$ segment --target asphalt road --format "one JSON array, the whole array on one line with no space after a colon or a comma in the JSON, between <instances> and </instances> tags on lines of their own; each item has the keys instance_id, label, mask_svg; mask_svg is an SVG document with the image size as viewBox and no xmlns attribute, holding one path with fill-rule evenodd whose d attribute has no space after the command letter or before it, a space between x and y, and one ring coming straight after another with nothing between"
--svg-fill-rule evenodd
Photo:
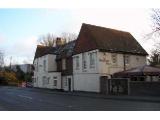
<instances>
[{"instance_id":1,"label":"asphalt road","mask_svg":"<svg viewBox=\"0 0 160 120\"><path fill-rule=\"evenodd\" d=\"M58 94L48 90L39 89L31 88L22 88L14 87L0 86L0 110L3 111L143 111L141 110L145 111L149 110L150 111L157 110L155 111L160 110L160 103L156 102L157 103L152 102L132 101L120 100L116 100L99 98L76 96L62 94Z\"/></svg>"}]
</instances>

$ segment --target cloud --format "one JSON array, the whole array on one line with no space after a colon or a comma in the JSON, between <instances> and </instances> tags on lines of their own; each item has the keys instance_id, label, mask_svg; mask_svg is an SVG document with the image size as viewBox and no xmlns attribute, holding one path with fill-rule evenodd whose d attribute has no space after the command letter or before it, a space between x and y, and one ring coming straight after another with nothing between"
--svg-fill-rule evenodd
<instances>
[{"instance_id":1,"label":"cloud","mask_svg":"<svg viewBox=\"0 0 160 120\"><path fill-rule=\"evenodd\" d=\"M37 38L36 36L32 36L30 37L29 37L25 39L21 39L17 40L13 43L12 44L9 48L6 48L6 64L8 65L10 62L10 58L12 55L12 63L15 64L20 64L24 63L24 61L28 63L32 63L32 59L33 60L36 47L37 43Z\"/></svg>"}]
</instances>

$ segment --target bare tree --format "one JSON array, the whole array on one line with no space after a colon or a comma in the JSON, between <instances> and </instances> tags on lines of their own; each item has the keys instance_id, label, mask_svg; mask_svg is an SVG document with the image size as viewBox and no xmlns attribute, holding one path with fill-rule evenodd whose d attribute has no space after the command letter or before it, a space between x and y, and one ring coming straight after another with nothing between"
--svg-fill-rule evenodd
<instances>
[{"instance_id":1,"label":"bare tree","mask_svg":"<svg viewBox=\"0 0 160 120\"><path fill-rule=\"evenodd\" d=\"M48 34L46 35L42 35L38 40L38 44L46 46L55 46L56 45L56 41L57 37L52 34ZM74 33L70 33L65 32L61 33L61 34L59 38L61 38L66 42L64 43L69 42L73 40L77 39L77 35Z\"/></svg>"},{"instance_id":2,"label":"bare tree","mask_svg":"<svg viewBox=\"0 0 160 120\"><path fill-rule=\"evenodd\" d=\"M160 37L160 9L151 9L151 13L150 17L152 22L151 27L151 32L147 34L144 35L144 39L148 40L151 39L155 41L153 42L157 42L156 38L157 40L157 37Z\"/></svg>"},{"instance_id":3,"label":"bare tree","mask_svg":"<svg viewBox=\"0 0 160 120\"><path fill-rule=\"evenodd\" d=\"M145 36L149 38L147 39L152 39L154 42L154 48L152 50L148 60L150 64L150 65L155 66L160 65L160 41L156 38L159 38L160 36L160 9L152 9L151 13L152 27L151 25L152 30L153 31Z\"/></svg>"},{"instance_id":4,"label":"bare tree","mask_svg":"<svg viewBox=\"0 0 160 120\"><path fill-rule=\"evenodd\" d=\"M73 33L70 33L64 32L62 33L61 34L61 38L66 40L66 42L69 42L74 40L77 39L77 34Z\"/></svg>"},{"instance_id":5,"label":"bare tree","mask_svg":"<svg viewBox=\"0 0 160 120\"><path fill-rule=\"evenodd\" d=\"M152 50L152 52L148 60L150 65L155 66L159 66L160 64L160 50L158 49L154 49L156 50Z\"/></svg>"},{"instance_id":6,"label":"bare tree","mask_svg":"<svg viewBox=\"0 0 160 120\"><path fill-rule=\"evenodd\" d=\"M41 35L43 36L39 37L38 42L38 44L46 46L54 46L56 41L56 37L52 34L48 33L47 35Z\"/></svg>"},{"instance_id":7,"label":"bare tree","mask_svg":"<svg viewBox=\"0 0 160 120\"><path fill-rule=\"evenodd\" d=\"M160 34L160 9L152 9L152 12L151 19L153 23L152 27L153 31L154 34L155 32Z\"/></svg>"}]
</instances>

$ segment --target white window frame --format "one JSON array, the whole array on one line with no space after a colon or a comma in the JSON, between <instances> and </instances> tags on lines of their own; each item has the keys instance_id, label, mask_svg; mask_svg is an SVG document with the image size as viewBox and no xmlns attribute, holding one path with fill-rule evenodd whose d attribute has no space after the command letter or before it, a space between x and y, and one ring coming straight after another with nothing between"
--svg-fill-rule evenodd
<instances>
[{"instance_id":1,"label":"white window frame","mask_svg":"<svg viewBox=\"0 0 160 120\"><path fill-rule=\"evenodd\" d=\"M43 60L43 70L46 71L46 60Z\"/></svg>"},{"instance_id":2,"label":"white window frame","mask_svg":"<svg viewBox=\"0 0 160 120\"><path fill-rule=\"evenodd\" d=\"M85 70L87 69L87 54L86 53L82 53L82 69Z\"/></svg>"},{"instance_id":3,"label":"white window frame","mask_svg":"<svg viewBox=\"0 0 160 120\"><path fill-rule=\"evenodd\" d=\"M90 68L95 68L96 59L95 55L97 54L94 52L90 52L92 53L89 53L90 64Z\"/></svg>"},{"instance_id":4,"label":"white window frame","mask_svg":"<svg viewBox=\"0 0 160 120\"><path fill-rule=\"evenodd\" d=\"M50 77L48 77L46 83L49 84L50 82Z\"/></svg>"},{"instance_id":5,"label":"white window frame","mask_svg":"<svg viewBox=\"0 0 160 120\"><path fill-rule=\"evenodd\" d=\"M48 77L44 76L42 78L43 85L45 85L49 84L49 81L50 77L46 78Z\"/></svg>"},{"instance_id":6,"label":"white window frame","mask_svg":"<svg viewBox=\"0 0 160 120\"><path fill-rule=\"evenodd\" d=\"M54 86L57 86L57 79L54 79L53 83L54 81Z\"/></svg>"},{"instance_id":7,"label":"white window frame","mask_svg":"<svg viewBox=\"0 0 160 120\"><path fill-rule=\"evenodd\" d=\"M68 86L68 80L66 78L64 81L64 85L67 86Z\"/></svg>"},{"instance_id":8,"label":"white window frame","mask_svg":"<svg viewBox=\"0 0 160 120\"><path fill-rule=\"evenodd\" d=\"M34 78L34 83L36 83L36 78Z\"/></svg>"},{"instance_id":9,"label":"white window frame","mask_svg":"<svg viewBox=\"0 0 160 120\"><path fill-rule=\"evenodd\" d=\"M130 64L130 56L129 55L125 55L125 64L128 65Z\"/></svg>"},{"instance_id":10,"label":"white window frame","mask_svg":"<svg viewBox=\"0 0 160 120\"><path fill-rule=\"evenodd\" d=\"M42 79L43 85L45 85L46 76L43 76Z\"/></svg>"},{"instance_id":11,"label":"white window frame","mask_svg":"<svg viewBox=\"0 0 160 120\"><path fill-rule=\"evenodd\" d=\"M36 65L37 69L36 71L38 72L39 66L38 68L39 63L38 65L38 58L37 61L37 67Z\"/></svg>"},{"instance_id":12,"label":"white window frame","mask_svg":"<svg viewBox=\"0 0 160 120\"><path fill-rule=\"evenodd\" d=\"M75 69L78 70L79 70L80 65L79 64L79 56L75 56Z\"/></svg>"},{"instance_id":13,"label":"white window frame","mask_svg":"<svg viewBox=\"0 0 160 120\"><path fill-rule=\"evenodd\" d=\"M112 61L113 64L117 64L117 54L116 53L112 53L111 55Z\"/></svg>"},{"instance_id":14,"label":"white window frame","mask_svg":"<svg viewBox=\"0 0 160 120\"><path fill-rule=\"evenodd\" d=\"M53 79L53 86L55 86L57 86L58 80L57 81L58 77L56 76L54 76ZM55 85L55 81L56 81L56 85Z\"/></svg>"}]
</instances>

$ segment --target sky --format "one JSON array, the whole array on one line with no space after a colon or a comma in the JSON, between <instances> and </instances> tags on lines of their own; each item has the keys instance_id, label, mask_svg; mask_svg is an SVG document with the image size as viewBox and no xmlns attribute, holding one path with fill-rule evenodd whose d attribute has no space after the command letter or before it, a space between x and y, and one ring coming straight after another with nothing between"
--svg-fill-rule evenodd
<instances>
[{"instance_id":1,"label":"sky","mask_svg":"<svg viewBox=\"0 0 160 120\"><path fill-rule=\"evenodd\" d=\"M151 32L151 20L150 16L152 10L143 8L135 9L128 9L130 8L122 9L104 8L100 9L92 8L66 9L55 8L49 9L50 8L44 9L30 9L32 8L24 9L2 9L1 7L0 12L0 50L4 52L5 56L5 62L7 66L10 62L10 58L12 57L12 64L32 63L33 61L37 43L37 39L42 35L49 33L53 33L57 36L64 32L74 33L78 34L82 23L86 23L105 27L110 28L126 31L130 32L145 49L149 53L153 46L153 40L149 39L145 39L145 35Z\"/></svg>"}]
</instances>

